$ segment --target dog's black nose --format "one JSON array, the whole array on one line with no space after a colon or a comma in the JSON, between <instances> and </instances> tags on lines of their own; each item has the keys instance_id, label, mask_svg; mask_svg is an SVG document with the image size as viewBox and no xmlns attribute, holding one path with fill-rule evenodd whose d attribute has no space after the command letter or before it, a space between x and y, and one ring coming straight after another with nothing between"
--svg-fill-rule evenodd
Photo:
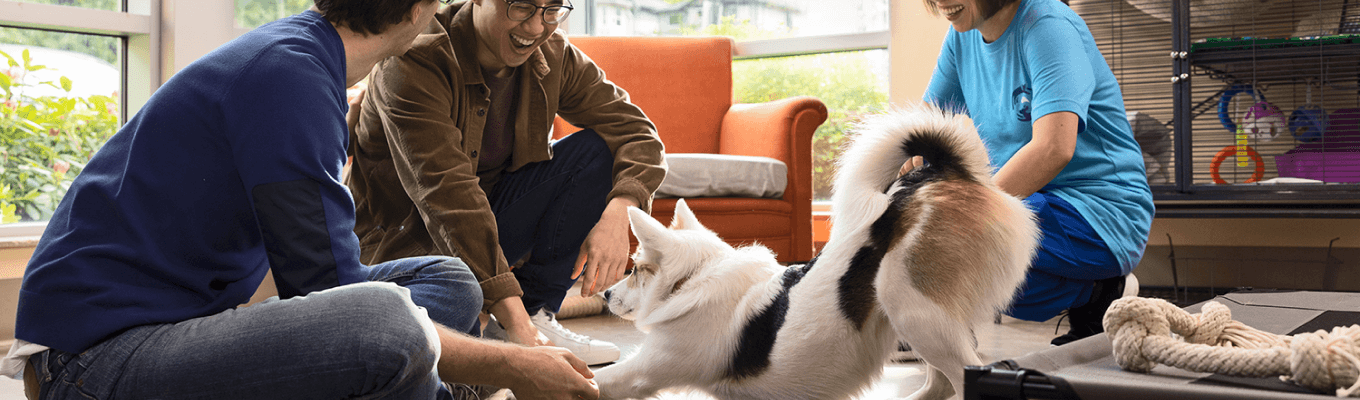
<instances>
[{"instance_id":1,"label":"dog's black nose","mask_svg":"<svg viewBox=\"0 0 1360 400\"><path fill-rule=\"evenodd\" d=\"M610 300L612 293L612 289L608 289L603 292L603 297L606 302Z\"/></svg>"}]
</instances>

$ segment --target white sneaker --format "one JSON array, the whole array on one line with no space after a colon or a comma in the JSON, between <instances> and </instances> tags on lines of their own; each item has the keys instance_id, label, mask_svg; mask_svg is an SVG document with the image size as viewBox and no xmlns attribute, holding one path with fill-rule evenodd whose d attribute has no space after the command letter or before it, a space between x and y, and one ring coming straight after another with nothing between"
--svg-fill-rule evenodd
<instances>
[{"instance_id":1,"label":"white sneaker","mask_svg":"<svg viewBox=\"0 0 1360 400\"><path fill-rule=\"evenodd\" d=\"M594 365L608 363L616 361L620 358L620 349L612 343L593 339L589 337L572 332L558 323L554 314L542 309L535 314L531 316L531 323L558 347L566 348L589 365Z\"/></svg>"}]
</instances>

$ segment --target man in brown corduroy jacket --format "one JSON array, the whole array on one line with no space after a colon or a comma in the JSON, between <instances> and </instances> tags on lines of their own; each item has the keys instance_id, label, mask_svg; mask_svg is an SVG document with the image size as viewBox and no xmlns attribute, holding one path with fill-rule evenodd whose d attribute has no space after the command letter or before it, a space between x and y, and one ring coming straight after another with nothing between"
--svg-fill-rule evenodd
<instances>
[{"instance_id":1,"label":"man in brown corduroy jacket","mask_svg":"<svg viewBox=\"0 0 1360 400\"><path fill-rule=\"evenodd\" d=\"M629 251L627 206L649 210L653 194L665 175L664 152L653 125L622 89L606 79L603 71L555 30L572 6L559 0L472 0L445 6L407 54L381 62L374 70L350 143L353 165L348 184L355 197L363 263L420 255L459 256L475 272L484 292L484 310L497 318L487 330L503 327L508 340L527 345L555 344L569 349L592 365L617 360L617 346L577 335L558 325L554 315L576 278L583 276L582 295L593 295L622 279ZM549 135L555 114L584 129L552 143Z\"/></svg>"}]
</instances>

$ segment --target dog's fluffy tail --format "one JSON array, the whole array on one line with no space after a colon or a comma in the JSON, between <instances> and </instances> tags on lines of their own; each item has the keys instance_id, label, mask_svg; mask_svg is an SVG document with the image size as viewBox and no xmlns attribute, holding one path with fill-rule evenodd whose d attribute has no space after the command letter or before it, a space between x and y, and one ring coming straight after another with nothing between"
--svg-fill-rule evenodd
<instances>
[{"instance_id":1,"label":"dog's fluffy tail","mask_svg":"<svg viewBox=\"0 0 1360 400\"><path fill-rule=\"evenodd\" d=\"M876 218L889 205L888 190L895 182L903 180L968 179L990 176L992 172L983 142L967 116L928 105L918 105L893 110L883 114L869 117L855 129L853 141L840 158L832 199L838 220L833 226L833 238L841 227L859 226L869 221L858 218ZM898 177L899 168L913 156L923 156L926 166L906 176ZM993 186L989 179L981 184Z\"/></svg>"},{"instance_id":2,"label":"dog's fluffy tail","mask_svg":"<svg viewBox=\"0 0 1360 400\"><path fill-rule=\"evenodd\" d=\"M878 243L880 252L907 249L908 278L922 293L959 321L987 318L1007 306L1021 283L1039 237L1037 224L1022 201L1000 190L991 180L992 172L983 142L968 117L928 106L919 106L869 118L860 128L842 157L833 196L833 230L827 248L834 243ZM899 177L899 169L913 156L923 156L925 164Z\"/></svg>"}]
</instances>

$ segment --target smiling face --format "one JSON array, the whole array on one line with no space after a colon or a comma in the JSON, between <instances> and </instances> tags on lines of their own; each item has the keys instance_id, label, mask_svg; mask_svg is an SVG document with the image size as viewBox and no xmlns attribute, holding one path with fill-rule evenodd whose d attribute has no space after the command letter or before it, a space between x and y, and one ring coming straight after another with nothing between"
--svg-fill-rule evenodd
<instances>
[{"instance_id":1,"label":"smiling face","mask_svg":"<svg viewBox=\"0 0 1360 400\"><path fill-rule=\"evenodd\" d=\"M986 18L979 14L980 8L975 0L939 0L933 2L940 15L950 22L956 31L961 33L980 27L982 23Z\"/></svg>"},{"instance_id":2,"label":"smiling face","mask_svg":"<svg viewBox=\"0 0 1360 400\"><path fill-rule=\"evenodd\" d=\"M976 29L981 31L985 39L989 42L999 37L1005 30L1018 7L1019 0L925 0L926 7L933 13L942 16L951 23L954 29L961 33Z\"/></svg>"},{"instance_id":3,"label":"smiling face","mask_svg":"<svg viewBox=\"0 0 1360 400\"><path fill-rule=\"evenodd\" d=\"M506 0L474 0L474 25L480 45L477 52L478 61L483 69L498 74L508 74L508 70L522 65L552 34L558 25L544 25L540 10L525 21L513 21L507 15L508 4ZM529 2L538 6L557 5L564 4L559 0L534 0Z\"/></svg>"}]
</instances>

